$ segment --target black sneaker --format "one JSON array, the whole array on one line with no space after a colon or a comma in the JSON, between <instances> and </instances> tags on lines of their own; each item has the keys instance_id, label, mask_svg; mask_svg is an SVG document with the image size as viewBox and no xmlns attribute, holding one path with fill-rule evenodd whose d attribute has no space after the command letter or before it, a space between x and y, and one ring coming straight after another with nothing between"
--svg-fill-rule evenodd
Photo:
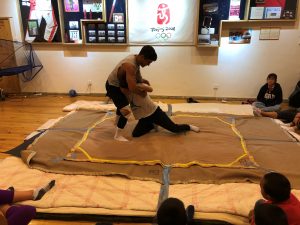
<instances>
[{"instance_id":1,"label":"black sneaker","mask_svg":"<svg viewBox=\"0 0 300 225\"><path fill-rule=\"evenodd\" d=\"M190 97L191 98L187 98L187 103L200 103L198 101Z\"/></svg>"},{"instance_id":2,"label":"black sneaker","mask_svg":"<svg viewBox=\"0 0 300 225\"><path fill-rule=\"evenodd\" d=\"M186 209L187 218L187 222L189 223L193 221L195 210L194 206L193 205L189 205Z\"/></svg>"}]
</instances>

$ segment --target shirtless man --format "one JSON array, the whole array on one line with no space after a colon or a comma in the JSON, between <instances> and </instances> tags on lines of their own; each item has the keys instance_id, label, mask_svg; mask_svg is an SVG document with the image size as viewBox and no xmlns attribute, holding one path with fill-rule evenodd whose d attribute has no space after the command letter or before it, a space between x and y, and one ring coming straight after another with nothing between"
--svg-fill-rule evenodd
<instances>
[{"instance_id":1,"label":"shirtless man","mask_svg":"<svg viewBox=\"0 0 300 225\"><path fill-rule=\"evenodd\" d=\"M122 132L127 122L130 112L129 102L126 96L129 93L134 93L140 96L146 96L146 92L137 87L136 83L143 83L150 84L147 80L143 79L140 72L140 67L149 66L152 62L157 60L157 54L152 46L146 45L141 50L138 55L130 55L125 58L119 62L111 73L108 77L106 84L107 96L111 98L117 109L116 114L117 114L116 123L117 126L115 136L114 134L114 139L120 141L129 141L124 137L122 136Z\"/></svg>"}]
</instances>

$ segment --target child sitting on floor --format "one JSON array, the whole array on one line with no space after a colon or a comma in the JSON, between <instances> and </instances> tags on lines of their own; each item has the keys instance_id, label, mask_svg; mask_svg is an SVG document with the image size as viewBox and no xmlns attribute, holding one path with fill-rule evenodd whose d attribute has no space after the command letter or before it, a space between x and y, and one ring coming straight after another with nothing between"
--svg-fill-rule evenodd
<instances>
[{"instance_id":1,"label":"child sitting on floor","mask_svg":"<svg viewBox=\"0 0 300 225\"><path fill-rule=\"evenodd\" d=\"M288 221L286 215L282 209L278 206L272 204L268 204L264 203L262 204L257 204L254 209L254 216L255 224L258 225L288 225Z\"/></svg>"},{"instance_id":2,"label":"child sitting on floor","mask_svg":"<svg viewBox=\"0 0 300 225\"><path fill-rule=\"evenodd\" d=\"M193 224L194 209L194 205L189 205L186 210L184 207L184 203L180 200L176 198L168 198L161 204L157 212L157 224L160 225L189 225Z\"/></svg>"},{"instance_id":3,"label":"child sitting on floor","mask_svg":"<svg viewBox=\"0 0 300 225\"><path fill-rule=\"evenodd\" d=\"M261 193L265 200L257 200L256 207L260 204L272 204L277 206L281 208L285 213L287 217L289 225L300 225L300 203L298 199L291 193L291 185L288 179L283 175L279 173L273 172L265 174L260 183ZM255 224L252 214L252 220L251 224Z\"/></svg>"},{"instance_id":4,"label":"child sitting on floor","mask_svg":"<svg viewBox=\"0 0 300 225\"><path fill-rule=\"evenodd\" d=\"M47 192L56 184L54 179L44 186L33 190L23 191L16 191L12 186L6 190L0 190L0 220L1 224L14 225L25 225L29 224L31 220L35 217L36 211L35 207L27 205L14 205L14 203L27 200L32 200L36 201L41 199L45 194Z\"/></svg>"}]
</instances>

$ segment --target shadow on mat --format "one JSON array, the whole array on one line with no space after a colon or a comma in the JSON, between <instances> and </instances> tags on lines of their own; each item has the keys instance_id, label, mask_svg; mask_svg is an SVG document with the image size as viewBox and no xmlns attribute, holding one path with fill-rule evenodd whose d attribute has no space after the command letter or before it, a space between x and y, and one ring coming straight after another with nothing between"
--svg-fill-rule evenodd
<instances>
[{"instance_id":1,"label":"shadow on mat","mask_svg":"<svg viewBox=\"0 0 300 225\"><path fill-rule=\"evenodd\" d=\"M21 151L27 149L28 146L33 143L35 139L39 137L39 136L45 132L46 131L41 131L41 132L35 135L29 139L24 141L23 143L19 145L12 149L5 152L2 152L8 154L9 154L13 156L21 158Z\"/></svg>"}]
</instances>

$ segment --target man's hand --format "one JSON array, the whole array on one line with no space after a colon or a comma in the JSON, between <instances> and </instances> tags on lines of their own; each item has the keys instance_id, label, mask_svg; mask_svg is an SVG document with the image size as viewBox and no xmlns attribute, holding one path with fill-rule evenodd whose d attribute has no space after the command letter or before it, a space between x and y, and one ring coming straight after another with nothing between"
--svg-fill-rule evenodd
<instances>
[{"instance_id":1,"label":"man's hand","mask_svg":"<svg viewBox=\"0 0 300 225\"><path fill-rule=\"evenodd\" d=\"M136 94L137 94L142 97L146 97L147 93L146 91L140 90L136 90Z\"/></svg>"},{"instance_id":2,"label":"man's hand","mask_svg":"<svg viewBox=\"0 0 300 225\"><path fill-rule=\"evenodd\" d=\"M150 86L150 82L148 80L144 79L142 79L142 83L144 83Z\"/></svg>"},{"instance_id":3,"label":"man's hand","mask_svg":"<svg viewBox=\"0 0 300 225\"><path fill-rule=\"evenodd\" d=\"M152 92L153 90L153 88L147 84L145 83L138 83L136 86L137 89L141 91Z\"/></svg>"},{"instance_id":4,"label":"man's hand","mask_svg":"<svg viewBox=\"0 0 300 225\"><path fill-rule=\"evenodd\" d=\"M121 92L126 96L128 96L130 93L129 89L120 87Z\"/></svg>"},{"instance_id":5,"label":"man's hand","mask_svg":"<svg viewBox=\"0 0 300 225\"><path fill-rule=\"evenodd\" d=\"M292 123L294 126L298 126L298 125L300 122L300 112L298 112L295 117Z\"/></svg>"}]
</instances>

